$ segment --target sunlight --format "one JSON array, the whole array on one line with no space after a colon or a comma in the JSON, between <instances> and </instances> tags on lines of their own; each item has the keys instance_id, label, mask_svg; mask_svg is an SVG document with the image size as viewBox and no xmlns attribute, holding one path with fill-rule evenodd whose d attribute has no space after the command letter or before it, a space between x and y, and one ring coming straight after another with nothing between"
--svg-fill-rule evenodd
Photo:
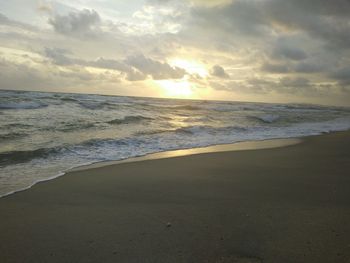
<instances>
[{"instance_id":1,"label":"sunlight","mask_svg":"<svg viewBox=\"0 0 350 263\"><path fill-rule=\"evenodd\" d=\"M179 67L185 69L188 73L193 74L197 74L201 77L203 78L207 76L208 74L208 72L205 66L197 61L174 58L169 61L169 63L173 66Z\"/></svg>"},{"instance_id":2,"label":"sunlight","mask_svg":"<svg viewBox=\"0 0 350 263\"><path fill-rule=\"evenodd\" d=\"M193 92L191 86L191 85L187 80L183 79L179 80L160 80L156 81L156 82L162 90L164 97L181 98L189 98L193 96Z\"/></svg>"}]
</instances>

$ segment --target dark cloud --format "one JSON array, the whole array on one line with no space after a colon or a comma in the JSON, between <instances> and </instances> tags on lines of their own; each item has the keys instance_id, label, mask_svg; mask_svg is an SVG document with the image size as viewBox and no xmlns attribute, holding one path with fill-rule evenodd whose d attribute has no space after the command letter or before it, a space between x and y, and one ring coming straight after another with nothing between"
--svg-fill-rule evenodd
<instances>
[{"instance_id":1,"label":"dark cloud","mask_svg":"<svg viewBox=\"0 0 350 263\"><path fill-rule=\"evenodd\" d=\"M237 37L237 34L256 37L268 36L272 37L281 31L288 32L304 32L313 38L315 37L322 40L329 45L347 49L350 48L350 1L346 0L335 0L331 1L327 0L295 0L291 1L279 0L266 0L262 1L248 0L236 0L228 5L211 8L201 7L193 7L192 14L192 24L200 28L211 28L213 33L224 32L230 37ZM294 49L298 47L287 47L281 52L293 59L301 59L305 54Z\"/></svg>"},{"instance_id":2,"label":"dark cloud","mask_svg":"<svg viewBox=\"0 0 350 263\"><path fill-rule=\"evenodd\" d=\"M264 71L272 73L287 73L289 72L289 68L286 64L274 63L266 62L262 65L261 69Z\"/></svg>"},{"instance_id":3,"label":"dark cloud","mask_svg":"<svg viewBox=\"0 0 350 263\"><path fill-rule=\"evenodd\" d=\"M325 0L310 0L306 1L300 0L289 1L273 0L266 1L262 1L262 6L272 26L275 22L289 30L297 30L306 32L312 37L316 37L321 39L333 46L337 46L339 48L350 48L350 36L348 33L350 29L350 19L349 15L350 11L350 2L347 0L335 0L331 1Z\"/></svg>"},{"instance_id":4,"label":"dark cloud","mask_svg":"<svg viewBox=\"0 0 350 263\"><path fill-rule=\"evenodd\" d=\"M68 50L59 48L45 48L44 53L46 57L50 58L53 63L59 65L69 65L76 64L76 61L73 61L75 60L66 56L72 53Z\"/></svg>"},{"instance_id":5,"label":"dark cloud","mask_svg":"<svg viewBox=\"0 0 350 263\"><path fill-rule=\"evenodd\" d=\"M211 75L221 78L229 78L229 76L226 72L224 68L219 65L215 65L213 67L212 66Z\"/></svg>"},{"instance_id":6,"label":"dark cloud","mask_svg":"<svg viewBox=\"0 0 350 263\"><path fill-rule=\"evenodd\" d=\"M78 37L87 36L92 36L99 31L99 24L101 20L99 14L94 10L84 9L78 12L71 12L67 15L56 15L48 20L49 24L52 25L55 31L61 34Z\"/></svg>"},{"instance_id":7,"label":"dark cloud","mask_svg":"<svg viewBox=\"0 0 350 263\"><path fill-rule=\"evenodd\" d=\"M302 62L295 65L294 70L295 72L300 73L316 73L321 72L327 69L327 66L319 62L314 62L304 61L306 62Z\"/></svg>"},{"instance_id":8,"label":"dark cloud","mask_svg":"<svg viewBox=\"0 0 350 263\"><path fill-rule=\"evenodd\" d=\"M285 77L281 79L279 83L281 84L282 88L299 88L304 87L302 88L309 87L310 85L310 80L306 78L300 77Z\"/></svg>"},{"instance_id":9,"label":"dark cloud","mask_svg":"<svg viewBox=\"0 0 350 263\"><path fill-rule=\"evenodd\" d=\"M233 91L245 94L263 95L266 94L270 93L272 89L276 86L274 82L258 78L251 78L244 81L233 81L228 83L227 85L227 89Z\"/></svg>"},{"instance_id":10,"label":"dark cloud","mask_svg":"<svg viewBox=\"0 0 350 263\"><path fill-rule=\"evenodd\" d=\"M300 43L295 44L285 40L279 39L276 44L272 52L273 56L277 58L284 58L294 60L302 60L307 58L307 55L305 51L301 48L295 45L299 44Z\"/></svg>"},{"instance_id":11,"label":"dark cloud","mask_svg":"<svg viewBox=\"0 0 350 263\"><path fill-rule=\"evenodd\" d=\"M218 90L234 91L249 94L270 94L272 93L287 94L294 95L292 94L307 95L313 94L315 95L320 94L323 90L319 88L320 86L313 83L307 78L299 77L285 77L278 79L271 79L259 77L252 77L242 81L230 81L225 84L218 84L214 82L211 83L211 87Z\"/></svg>"},{"instance_id":12,"label":"dark cloud","mask_svg":"<svg viewBox=\"0 0 350 263\"><path fill-rule=\"evenodd\" d=\"M301 62L294 63L274 62L264 62L261 67L261 70L265 72L276 74L296 73L307 74L320 73L328 69L326 68L328 67L332 67L332 63L330 63L327 67L327 64L319 62L320 61L303 61Z\"/></svg>"},{"instance_id":13,"label":"dark cloud","mask_svg":"<svg viewBox=\"0 0 350 263\"><path fill-rule=\"evenodd\" d=\"M348 67L341 68L330 73L330 77L335 80L341 85L350 86L350 66L346 66Z\"/></svg>"},{"instance_id":14,"label":"dark cloud","mask_svg":"<svg viewBox=\"0 0 350 263\"><path fill-rule=\"evenodd\" d=\"M267 22L262 9L261 8L257 1L247 1L237 0L229 5L212 7L213 8L203 7L193 7L192 12L192 23L205 29L210 28L214 28L216 30L229 32L230 37L231 36L237 33L241 34L257 36L265 33L267 29L265 26Z\"/></svg>"}]
</instances>

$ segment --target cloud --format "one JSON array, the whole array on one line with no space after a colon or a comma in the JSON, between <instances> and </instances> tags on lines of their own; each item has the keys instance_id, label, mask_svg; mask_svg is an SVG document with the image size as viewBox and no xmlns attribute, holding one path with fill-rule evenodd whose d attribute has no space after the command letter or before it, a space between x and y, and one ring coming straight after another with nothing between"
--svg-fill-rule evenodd
<instances>
[{"instance_id":1,"label":"cloud","mask_svg":"<svg viewBox=\"0 0 350 263\"><path fill-rule=\"evenodd\" d=\"M75 91L79 90L84 92L104 85L115 86L115 83L120 82L119 76L106 71L99 73L94 73L89 71L84 68L77 66L72 66L68 68L61 68L54 65L34 65L31 63L20 63L2 59L0 59L0 79L2 80L0 83L0 89L18 90L33 90L56 91L74 91L69 88L75 88Z\"/></svg>"},{"instance_id":2,"label":"cloud","mask_svg":"<svg viewBox=\"0 0 350 263\"><path fill-rule=\"evenodd\" d=\"M275 45L274 49L273 49L272 53L275 58L284 58L294 60L303 60L307 58L307 55L303 49L299 47L299 43L295 44L290 42L289 40L279 39Z\"/></svg>"},{"instance_id":3,"label":"cloud","mask_svg":"<svg viewBox=\"0 0 350 263\"><path fill-rule=\"evenodd\" d=\"M265 62L261 67L262 70L267 72L274 73L285 73L289 72L289 67L285 64L275 63Z\"/></svg>"},{"instance_id":4,"label":"cloud","mask_svg":"<svg viewBox=\"0 0 350 263\"><path fill-rule=\"evenodd\" d=\"M226 5L232 2L234 0L193 0L190 2L194 3L192 4L201 5L209 7L221 6Z\"/></svg>"},{"instance_id":5,"label":"cloud","mask_svg":"<svg viewBox=\"0 0 350 263\"><path fill-rule=\"evenodd\" d=\"M173 67L166 63L164 63L148 58L147 58L143 55L136 55L132 56L129 56L125 61L125 63L137 69L141 72L148 75L152 76L152 78L156 80L169 79L179 79L183 77L186 73L187 72L183 69L178 67Z\"/></svg>"},{"instance_id":6,"label":"cloud","mask_svg":"<svg viewBox=\"0 0 350 263\"><path fill-rule=\"evenodd\" d=\"M229 76L226 72L224 68L219 65L214 65L211 71L211 75L221 78L229 78Z\"/></svg>"},{"instance_id":7,"label":"cloud","mask_svg":"<svg viewBox=\"0 0 350 263\"><path fill-rule=\"evenodd\" d=\"M133 68L121 61L110 59L99 58L95 61L89 62L86 64L96 67L117 70L126 74L126 79L130 81L138 81L143 80L147 78L147 75L140 71Z\"/></svg>"},{"instance_id":8,"label":"cloud","mask_svg":"<svg viewBox=\"0 0 350 263\"><path fill-rule=\"evenodd\" d=\"M62 71L55 68L49 67L44 68L40 67L33 67L32 65L25 63L16 63L6 60L0 60L0 79L1 77L0 89L5 89L14 90L18 89L23 90L45 90L49 91L56 90L66 87L77 85L87 85L94 79L91 73L78 69L71 71Z\"/></svg>"},{"instance_id":9,"label":"cloud","mask_svg":"<svg viewBox=\"0 0 350 263\"><path fill-rule=\"evenodd\" d=\"M192 25L198 28L211 28L212 33L217 34L225 32L228 37L240 37L236 34L258 37L273 37L282 33L301 32L305 33L311 38L316 38L322 40L330 46L346 49L350 48L350 18L348 14L350 13L350 2L347 0L336 0L332 1L324 0L311 0L307 1L301 0L284 1L280 0L266 0L262 1L250 0L237 0L229 2L226 6L219 6L210 8L206 7L198 7L194 6L192 9ZM304 57L302 53L288 47L283 52L292 59Z\"/></svg>"},{"instance_id":10,"label":"cloud","mask_svg":"<svg viewBox=\"0 0 350 263\"><path fill-rule=\"evenodd\" d=\"M68 50L60 48L48 48L46 47L44 51L45 56L51 59L52 62L58 65L69 65L76 64L76 61L73 61L75 60L70 58L66 55L68 55L72 53Z\"/></svg>"},{"instance_id":11,"label":"cloud","mask_svg":"<svg viewBox=\"0 0 350 263\"><path fill-rule=\"evenodd\" d=\"M147 77L147 75L137 70L133 69L129 70L126 74L126 79L129 81L138 81L145 80Z\"/></svg>"},{"instance_id":12,"label":"cloud","mask_svg":"<svg viewBox=\"0 0 350 263\"><path fill-rule=\"evenodd\" d=\"M35 27L28 24L24 23L11 19L4 15L5 14L0 13L0 25L4 25L16 28L20 28L26 30L38 30Z\"/></svg>"},{"instance_id":13,"label":"cloud","mask_svg":"<svg viewBox=\"0 0 350 263\"><path fill-rule=\"evenodd\" d=\"M46 87L48 82L44 74L38 70L27 66L23 64L15 64L1 58L0 63L0 78L1 80L0 85L0 89L9 89L7 90L15 89L28 90L42 88Z\"/></svg>"},{"instance_id":14,"label":"cloud","mask_svg":"<svg viewBox=\"0 0 350 263\"><path fill-rule=\"evenodd\" d=\"M87 62L84 64L90 65L96 67L110 69L119 70L117 71L125 72L129 71L130 67L124 63L117 60L111 59L106 59L102 57L101 57L94 61Z\"/></svg>"},{"instance_id":15,"label":"cloud","mask_svg":"<svg viewBox=\"0 0 350 263\"><path fill-rule=\"evenodd\" d=\"M25 60L21 55L25 52L37 58L27 63L27 68L11 66L8 67L24 81L25 77L18 72L22 69L38 81L54 86L53 79L63 87L90 85L96 78L102 83L107 83L113 75L115 82L120 81L120 87L126 87L138 95L133 87L146 87L151 79L180 79L184 77L193 86L206 88L211 87L216 91L231 93L233 100L243 94L257 94L261 100L269 101L271 96L278 94L287 98L296 94L306 97L302 101L314 101L314 94L323 94L326 101L331 93L343 100L349 96L350 74L349 66L350 46L350 2L346 0L216 0L156 0L134 1L121 4L117 1L45 1L29 0L25 7L19 5L20 0L0 2L0 8L4 14L0 14L1 31L0 36L2 57L20 65ZM169 62L177 59L191 61L209 70L210 74L199 78L182 68L172 66ZM28 2L32 7L31 11L27 8ZM13 82L22 85L12 77ZM38 10L46 14L38 15Z\"/></svg>"},{"instance_id":16,"label":"cloud","mask_svg":"<svg viewBox=\"0 0 350 263\"><path fill-rule=\"evenodd\" d=\"M303 87L303 88L311 86L310 85L310 80L306 78L300 77L290 78L292 77L285 77L279 80L281 81L279 82L282 86L282 88L299 88Z\"/></svg>"},{"instance_id":17,"label":"cloud","mask_svg":"<svg viewBox=\"0 0 350 263\"><path fill-rule=\"evenodd\" d=\"M325 70L327 70L327 66L322 63L319 61L303 61L303 62L296 64L294 68L294 71L300 73L308 73L306 74L312 73L316 73L321 72Z\"/></svg>"},{"instance_id":18,"label":"cloud","mask_svg":"<svg viewBox=\"0 0 350 263\"><path fill-rule=\"evenodd\" d=\"M346 66L346 67L341 68L330 73L330 77L335 80L338 81L339 84L343 86L350 86L350 66Z\"/></svg>"},{"instance_id":19,"label":"cloud","mask_svg":"<svg viewBox=\"0 0 350 263\"><path fill-rule=\"evenodd\" d=\"M180 79L187 73L184 69L177 67L173 67L166 63L164 63L148 58L143 55L134 56L130 56L123 60L107 59L101 57L95 60L85 60L72 57L71 58L72 52L68 50L59 48L45 48L44 55L53 63L60 66L71 66L76 65L100 68L103 69L110 69L119 71L125 74L128 81L137 81L146 79L149 76L156 80L167 79Z\"/></svg>"},{"instance_id":20,"label":"cloud","mask_svg":"<svg viewBox=\"0 0 350 263\"><path fill-rule=\"evenodd\" d=\"M217 32L227 31L229 37L230 37L237 33L247 35L260 35L266 33L266 26L267 22L262 10L261 9L259 4L255 1L246 1L238 0L228 4L230 5L212 7L212 8L197 6L192 7L192 25L199 26L204 29L211 28Z\"/></svg>"},{"instance_id":21,"label":"cloud","mask_svg":"<svg viewBox=\"0 0 350 263\"><path fill-rule=\"evenodd\" d=\"M99 25L101 21L99 14L94 10L84 9L77 12L71 12L67 15L56 15L48 20L49 24L53 26L54 30L59 33L65 35L77 37L88 36L94 36L99 30Z\"/></svg>"},{"instance_id":22,"label":"cloud","mask_svg":"<svg viewBox=\"0 0 350 263\"><path fill-rule=\"evenodd\" d=\"M237 92L249 94L269 94L273 93L284 94L297 94L302 95L309 94L314 91L314 96L321 91L316 89L317 85L311 82L309 79L301 77L284 77L279 79L269 78L256 77L252 77L246 79L242 81L227 81L229 82L219 84L215 82L211 82L211 87L218 90L236 91Z\"/></svg>"},{"instance_id":23,"label":"cloud","mask_svg":"<svg viewBox=\"0 0 350 263\"><path fill-rule=\"evenodd\" d=\"M10 24L11 23L10 19L1 13L0 14L0 24Z\"/></svg>"},{"instance_id":24,"label":"cloud","mask_svg":"<svg viewBox=\"0 0 350 263\"><path fill-rule=\"evenodd\" d=\"M343 48L350 48L350 37L348 33L350 29L350 19L348 15L350 12L350 2L347 0L336 0L332 1L322 0L311 0L307 1L297 0L291 1L270 0L266 1L263 1L261 6L265 11L266 14L271 25L278 24L289 30L297 30L305 32L311 36L319 38L331 45Z\"/></svg>"},{"instance_id":25,"label":"cloud","mask_svg":"<svg viewBox=\"0 0 350 263\"><path fill-rule=\"evenodd\" d=\"M40 12L51 14L53 12L53 8L51 4L49 3L44 2L40 2L37 7L37 10Z\"/></svg>"}]
</instances>

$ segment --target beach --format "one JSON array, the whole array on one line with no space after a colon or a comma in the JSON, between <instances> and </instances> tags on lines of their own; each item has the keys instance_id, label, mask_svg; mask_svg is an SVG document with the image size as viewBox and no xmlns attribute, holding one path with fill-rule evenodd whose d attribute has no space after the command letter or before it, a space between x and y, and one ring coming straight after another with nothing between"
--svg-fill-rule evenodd
<instances>
[{"instance_id":1,"label":"beach","mask_svg":"<svg viewBox=\"0 0 350 263\"><path fill-rule=\"evenodd\" d=\"M0 262L177 262L294 262L350 262L350 132L339 132L303 138L302 143L277 148L207 153L169 158L129 162L70 172L57 179L37 184L30 189L0 198Z\"/></svg>"}]
</instances>

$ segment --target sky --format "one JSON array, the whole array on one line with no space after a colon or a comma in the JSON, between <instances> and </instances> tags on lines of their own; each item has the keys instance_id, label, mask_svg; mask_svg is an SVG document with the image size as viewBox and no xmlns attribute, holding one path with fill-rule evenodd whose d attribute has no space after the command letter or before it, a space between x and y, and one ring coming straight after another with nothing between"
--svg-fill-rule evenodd
<instances>
[{"instance_id":1,"label":"sky","mask_svg":"<svg viewBox=\"0 0 350 263\"><path fill-rule=\"evenodd\" d=\"M0 89L13 90L31 90L155 97L291 103L308 103L350 106L350 0L152 0L50 0L0 0Z\"/></svg>"}]
</instances>

